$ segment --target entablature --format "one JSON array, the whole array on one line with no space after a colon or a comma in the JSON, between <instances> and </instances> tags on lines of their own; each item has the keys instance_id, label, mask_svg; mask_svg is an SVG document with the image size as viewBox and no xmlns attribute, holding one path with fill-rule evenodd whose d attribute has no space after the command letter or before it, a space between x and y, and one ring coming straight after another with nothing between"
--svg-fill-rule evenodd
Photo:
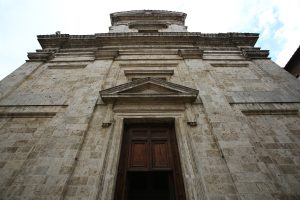
<instances>
[{"instance_id":1,"label":"entablature","mask_svg":"<svg viewBox=\"0 0 300 200\"><path fill-rule=\"evenodd\" d=\"M225 47L250 46L254 46L258 38L258 34L254 33L227 33L209 34L205 34L197 32L170 32L148 33L144 33L128 32L126 33L103 33L91 35L75 35L63 34L59 35L55 34L51 35L39 35L38 40L42 48L87 48L94 47L113 46L134 45L132 46L141 45L187 45Z\"/></svg>"}]
</instances>

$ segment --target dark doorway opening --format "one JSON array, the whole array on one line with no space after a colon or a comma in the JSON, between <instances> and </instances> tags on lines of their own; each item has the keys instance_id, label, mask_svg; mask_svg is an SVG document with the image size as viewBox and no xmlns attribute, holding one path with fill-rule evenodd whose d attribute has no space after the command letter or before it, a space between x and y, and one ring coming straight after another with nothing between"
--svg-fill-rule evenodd
<instances>
[{"instance_id":1,"label":"dark doorway opening","mask_svg":"<svg viewBox=\"0 0 300 200\"><path fill-rule=\"evenodd\" d=\"M153 123L148 123L143 122L139 123L124 123L124 132L119 163L115 195L115 200L185 200L185 195L178 150L176 137L174 127L174 122L167 122L161 123L157 122Z\"/></svg>"},{"instance_id":2,"label":"dark doorway opening","mask_svg":"<svg viewBox=\"0 0 300 200\"><path fill-rule=\"evenodd\" d=\"M129 172L128 175L127 186L128 188L127 199L134 200L142 200L140 199L147 200L174 200L174 193L173 189L174 187L171 175L171 173L166 171L157 171L155 172L151 171L149 172Z\"/></svg>"}]
</instances>

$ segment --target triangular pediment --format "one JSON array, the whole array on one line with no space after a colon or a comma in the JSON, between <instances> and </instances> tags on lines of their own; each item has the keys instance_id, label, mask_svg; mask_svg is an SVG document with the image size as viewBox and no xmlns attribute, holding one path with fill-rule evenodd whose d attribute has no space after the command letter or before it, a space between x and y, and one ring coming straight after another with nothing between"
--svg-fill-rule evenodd
<instances>
[{"instance_id":1,"label":"triangular pediment","mask_svg":"<svg viewBox=\"0 0 300 200\"><path fill-rule=\"evenodd\" d=\"M163 101L167 100L171 101L176 100L187 102L191 102L196 99L198 94L198 90L197 90L177 84L173 83L157 78L147 77L123 84L104 90L100 91L100 96L104 102L110 102L126 100L134 101L138 100L139 101L145 100L158 101Z\"/></svg>"},{"instance_id":2,"label":"triangular pediment","mask_svg":"<svg viewBox=\"0 0 300 200\"><path fill-rule=\"evenodd\" d=\"M119 92L119 94L130 93L139 94L137 93L144 94L165 94L170 93L174 94L179 92L178 91L171 88L167 88L158 84L156 84L152 82L146 82L146 83L138 85L134 87L127 90L121 91L123 92Z\"/></svg>"}]
</instances>

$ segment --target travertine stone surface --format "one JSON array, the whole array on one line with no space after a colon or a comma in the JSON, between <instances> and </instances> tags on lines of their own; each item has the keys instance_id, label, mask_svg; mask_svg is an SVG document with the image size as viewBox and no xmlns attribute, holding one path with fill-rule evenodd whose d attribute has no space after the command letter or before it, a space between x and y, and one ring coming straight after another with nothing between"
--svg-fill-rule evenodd
<instances>
[{"instance_id":1,"label":"travertine stone surface","mask_svg":"<svg viewBox=\"0 0 300 200\"><path fill-rule=\"evenodd\" d=\"M98 192L101 177L104 174L101 174L104 164L104 160L106 156L106 152L109 147L106 145L108 145L111 133L111 128L107 129L101 126L104 119L106 110L106 106L97 106L92 117L89 128L77 161L75 170L74 170L69 184L65 195L66 199L96 199Z\"/></svg>"},{"instance_id":2,"label":"travertine stone surface","mask_svg":"<svg viewBox=\"0 0 300 200\"><path fill-rule=\"evenodd\" d=\"M27 62L20 67L2 80L0 83L0 99L4 98L6 96L11 92L20 86L23 82L24 81L31 78L30 75L43 63L41 62Z\"/></svg>"},{"instance_id":3,"label":"travertine stone surface","mask_svg":"<svg viewBox=\"0 0 300 200\"><path fill-rule=\"evenodd\" d=\"M15 117L7 118L1 118L1 129L0 133L1 135L0 146L1 146L0 155L1 159L0 164L1 168L0 175L1 194L3 194L7 188L12 185L17 175L22 172L21 170L24 165L28 164L26 160L33 148L36 144L40 137L40 135L35 133L37 129L44 126L51 118L40 118L32 116L33 117L19 117ZM43 170L47 169L40 167L41 168L37 168L33 169L35 175L26 181L28 185L34 184L38 184L42 183L46 181L46 177L44 175Z\"/></svg>"},{"instance_id":4,"label":"travertine stone surface","mask_svg":"<svg viewBox=\"0 0 300 200\"><path fill-rule=\"evenodd\" d=\"M24 158L26 160L19 172L14 175L14 179L10 183L9 187L2 190L2 197L7 198L14 197L21 198L25 197L29 199L38 198L50 198L59 199L63 194L66 187L66 183L69 183L69 178L76 162L77 155L80 151L81 145L84 140L85 134L98 97L98 89L103 81L101 77L105 76L112 61L96 61L86 68L84 72L78 73L82 80L80 87L76 87L77 82L73 85L68 85L74 90L69 93L64 93L65 96L70 98L70 104L66 107L65 112L58 113L47 123L33 130L34 134L39 136L35 144L32 144L30 151ZM43 175L44 181L40 182L30 181L35 179L37 175ZM50 102L46 102L48 107L55 105ZM32 102L23 102L28 105ZM47 81L43 82L47 87ZM29 106L37 106L34 103ZM36 92L29 89L27 91ZM25 130L20 130L22 134ZM47 73L47 67L44 72ZM2 142L8 142L6 139Z\"/></svg>"},{"instance_id":5,"label":"travertine stone surface","mask_svg":"<svg viewBox=\"0 0 300 200\"><path fill-rule=\"evenodd\" d=\"M259 34L249 33L226 33L214 34L188 33L184 21L186 14L178 12L141 10L116 13L111 15L112 25L109 33L100 33L93 35L74 35L62 34L37 36L43 49L29 54L29 60L14 72L0 82L0 199L75 199L104 200L113 199L114 195L124 124L127 119L146 122L173 120L176 134L186 196L187 200L214 199L298 199L300 184L300 82L269 59L267 51L254 47Z\"/></svg>"},{"instance_id":6,"label":"travertine stone surface","mask_svg":"<svg viewBox=\"0 0 300 200\"><path fill-rule=\"evenodd\" d=\"M257 129L253 135L253 139L258 147L257 150L260 154L260 157L266 168L263 170L271 172L271 179L282 192L283 193L293 195L299 197L299 190L300 184L297 180L299 169L299 153L300 147L299 143L300 121L299 116L295 115L282 115L279 113L273 116L271 113L268 115L251 115L247 116L249 122L253 129ZM257 186L261 189L266 187L276 191L278 188L270 188L269 184L264 183Z\"/></svg>"}]
</instances>

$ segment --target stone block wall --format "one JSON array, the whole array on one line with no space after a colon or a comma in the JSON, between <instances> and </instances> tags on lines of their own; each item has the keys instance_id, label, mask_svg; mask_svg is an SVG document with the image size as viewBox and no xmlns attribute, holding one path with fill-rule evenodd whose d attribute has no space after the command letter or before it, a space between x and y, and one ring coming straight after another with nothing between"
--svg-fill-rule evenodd
<instances>
[{"instance_id":1,"label":"stone block wall","mask_svg":"<svg viewBox=\"0 0 300 200\"><path fill-rule=\"evenodd\" d=\"M236 49L231 53L213 50L207 51L202 58L184 59L177 54L177 48L171 47L164 49L159 52L145 48L120 50L120 55L114 58L95 59L92 52L84 50L65 49L63 53L56 53L53 59L46 62L28 62L0 83L1 94L0 99L0 177L0 199L112 199L114 190L122 136L123 120L127 118L174 118L187 199L291 199L299 197L299 148L300 142L299 133L300 85L298 81L268 59L248 59L237 53ZM99 97L99 91L132 81L125 70L145 71L154 70L168 81L199 90L198 99L193 103L188 105L171 102L139 102L116 102L112 105L105 104ZM187 123L191 118L196 121L197 126L192 126ZM163 75L167 69L173 75ZM104 122L109 122L110 126L103 127Z\"/></svg>"},{"instance_id":2,"label":"stone block wall","mask_svg":"<svg viewBox=\"0 0 300 200\"><path fill-rule=\"evenodd\" d=\"M300 184L297 179L299 175L299 156L300 146L299 142L300 120L299 116L291 114L292 115L272 114L261 115L251 115L247 116L251 126L255 131L257 150L266 168L263 170L267 170L273 175L269 178L276 184L276 188L268 188L268 184L256 185L262 189L268 189L275 193L280 190L282 194L278 194L278 198L298 197ZM284 195L289 194L288 197ZM262 170L262 166L259 166Z\"/></svg>"},{"instance_id":3,"label":"stone block wall","mask_svg":"<svg viewBox=\"0 0 300 200\"><path fill-rule=\"evenodd\" d=\"M1 187L0 192L2 194L14 183L15 178L18 174L23 173L22 168L23 165L28 165L27 158L29 157L32 150L35 147L40 135L35 133L38 128L44 126L50 118L46 117L42 118L33 117L27 116L29 117L15 116L17 117L3 118L0 119L1 126L0 131L0 137L1 135L0 144L1 148L0 152L0 177L1 175L0 183ZM32 166L32 170L34 175L31 179L27 180L27 184L30 185L33 183L41 183L46 182L46 178L44 175L45 170L49 169L49 164L43 167ZM21 188L17 192L22 193Z\"/></svg>"}]
</instances>

